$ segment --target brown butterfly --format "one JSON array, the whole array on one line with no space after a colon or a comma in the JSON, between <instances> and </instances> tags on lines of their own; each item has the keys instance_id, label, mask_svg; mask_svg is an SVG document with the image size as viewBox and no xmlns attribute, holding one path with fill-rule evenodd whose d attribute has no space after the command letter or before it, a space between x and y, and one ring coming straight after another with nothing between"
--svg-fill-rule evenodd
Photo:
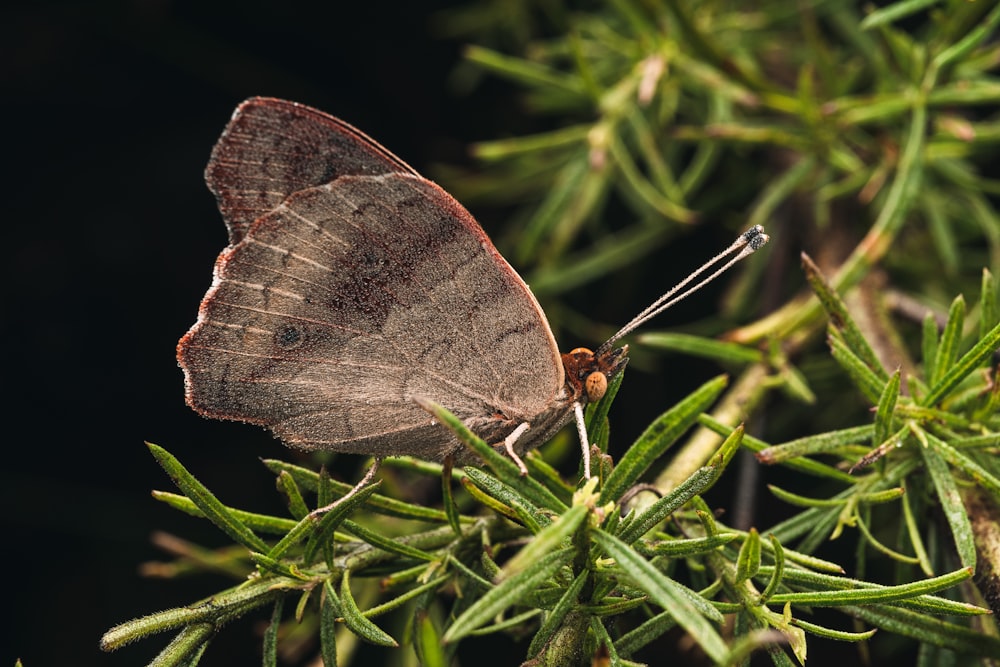
<instances>
[{"instance_id":1,"label":"brown butterfly","mask_svg":"<svg viewBox=\"0 0 1000 667\"><path fill-rule=\"evenodd\" d=\"M426 399L446 407L482 439L505 452L526 472L520 454L543 443L576 415L583 450L585 475L590 477L589 452L582 407L603 397L609 379L627 364L627 347L613 347L617 340L767 241L759 226L745 233L728 249L633 320L595 352L581 348L560 355L547 320L530 289L495 248L473 217L450 195L351 125L307 106L272 98L252 98L239 106L214 149L205 175L229 230L229 244L216 261L213 284L201 304L197 322L178 343L178 360L185 373L187 403L204 416L261 424L290 446L375 456L409 455L432 461L468 461L470 454L453 433L419 406ZM673 294L711 264L735 250L742 251L717 272L672 301Z\"/></svg>"}]
</instances>

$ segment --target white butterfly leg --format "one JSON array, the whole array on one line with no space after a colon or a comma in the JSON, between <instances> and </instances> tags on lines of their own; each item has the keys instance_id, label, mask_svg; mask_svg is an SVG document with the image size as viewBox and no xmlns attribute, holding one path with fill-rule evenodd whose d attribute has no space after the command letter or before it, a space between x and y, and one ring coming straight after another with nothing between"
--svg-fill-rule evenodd
<instances>
[{"instance_id":1,"label":"white butterfly leg","mask_svg":"<svg viewBox=\"0 0 1000 667\"><path fill-rule=\"evenodd\" d=\"M585 423L583 409L579 402L575 402L573 406L582 452L585 479L591 479L590 445ZM504 440L503 445L506 452L518 467L522 475L527 475L528 471L522 460L516 453L513 448L514 443L530 428L530 424L524 422L514 429Z\"/></svg>"},{"instance_id":2,"label":"white butterfly leg","mask_svg":"<svg viewBox=\"0 0 1000 667\"><path fill-rule=\"evenodd\" d=\"M508 455L518 467L523 477L529 473L523 461L516 453L513 448L514 443L530 428L530 424L524 421L512 431L509 435L504 438L503 444L504 448Z\"/></svg>"},{"instance_id":3,"label":"white butterfly leg","mask_svg":"<svg viewBox=\"0 0 1000 667\"><path fill-rule=\"evenodd\" d=\"M578 430L579 438L582 450L582 455L584 466L584 478L588 480L591 478L590 446L584 418L583 408L580 402L578 401L573 403L574 413Z\"/></svg>"}]
</instances>

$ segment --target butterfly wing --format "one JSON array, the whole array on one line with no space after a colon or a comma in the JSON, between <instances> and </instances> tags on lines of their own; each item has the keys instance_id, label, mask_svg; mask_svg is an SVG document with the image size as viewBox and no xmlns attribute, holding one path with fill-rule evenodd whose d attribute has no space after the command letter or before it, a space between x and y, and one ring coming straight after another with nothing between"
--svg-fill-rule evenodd
<instances>
[{"instance_id":1,"label":"butterfly wing","mask_svg":"<svg viewBox=\"0 0 1000 667\"><path fill-rule=\"evenodd\" d=\"M240 104L213 150L205 175L210 190L215 196L230 234L230 245L238 243L255 220L276 207L289 195L307 188L328 183L340 176L406 173L417 175L416 171L359 130L336 118L305 105L273 98L254 97Z\"/></svg>"},{"instance_id":2,"label":"butterfly wing","mask_svg":"<svg viewBox=\"0 0 1000 667\"><path fill-rule=\"evenodd\" d=\"M438 460L461 447L455 438L414 403L415 396L431 399L450 409L480 434L493 438L551 409L563 389L563 370L551 331L531 291L501 256L469 213L442 189L407 169L371 175L335 175L328 183L296 191L259 218L218 258L213 285L200 308L198 321L178 345L178 358L185 371L188 403L207 416L263 424L290 445L378 455L408 454ZM351 148L349 154L385 155L384 165L403 164L357 131L346 135L365 146ZM231 201L267 201L251 193L262 181L256 171L247 185L229 181L244 195ZM217 146L213 162L226 153ZM321 159L329 165L337 161L326 154Z\"/></svg>"}]
</instances>

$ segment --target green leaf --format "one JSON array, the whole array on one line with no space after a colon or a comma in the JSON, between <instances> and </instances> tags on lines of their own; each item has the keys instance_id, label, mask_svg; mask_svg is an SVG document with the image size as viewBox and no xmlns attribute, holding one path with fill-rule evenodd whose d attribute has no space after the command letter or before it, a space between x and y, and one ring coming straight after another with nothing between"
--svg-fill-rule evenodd
<instances>
[{"instance_id":1,"label":"green leaf","mask_svg":"<svg viewBox=\"0 0 1000 667\"><path fill-rule=\"evenodd\" d=\"M925 10L939 3L942 0L902 0L871 11L860 24L860 29L869 30L889 24Z\"/></svg>"},{"instance_id":2,"label":"green leaf","mask_svg":"<svg viewBox=\"0 0 1000 667\"><path fill-rule=\"evenodd\" d=\"M164 449L151 443L146 443L153 455L174 482L208 519L234 540L252 550L265 553L270 550L269 546L248 528L202 484L182 466L178 460Z\"/></svg>"},{"instance_id":3,"label":"green leaf","mask_svg":"<svg viewBox=\"0 0 1000 667\"><path fill-rule=\"evenodd\" d=\"M632 544L663 521L671 514L711 485L717 478L715 468L708 466L703 466L669 493L658 500L637 516L626 526L625 525L617 537L627 544Z\"/></svg>"},{"instance_id":4,"label":"green leaf","mask_svg":"<svg viewBox=\"0 0 1000 667\"><path fill-rule=\"evenodd\" d=\"M825 277L808 255L802 253L801 258L806 277L830 318L830 325L843 336L843 346L852 358L856 359L858 364L874 376L878 386L888 379L888 375L864 335L851 317L845 304L832 284L827 281Z\"/></svg>"},{"instance_id":5,"label":"green leaf","mask_svg":"<svg viewBox=\"0 0 1000 667\"><path fill-rule=\"evenodd\" d=\"M874 435L874 426L866 425L807 436L798 439L757 450L756 457L760 462L768 465L785 462L800 457L839 452L852 446L861 446L872 442ZM753 447L753 439L748 436L745 440Z\"/></svg>"},{"instance_id":6,"label":"green leaf","mask_svg":"<svg viewBox=\"0 0 1000 667\"><path fill-rule=\"evenodd\" d=\"M519 238L517 257L522 260L542 252L540 247L542 243L554 238L558 239L555 243L558 250L562 250L567 236L567 227L573 229L581 220L580 215L592 202L581 195L586 191L593 193L595 184L599 190L603 179L601 175L592 173L584 161L579 159L568 161L559 166L556 177L552 179L552 187L546 192L543 200L535 209L529 220L525 224ZM536 293L538 289L534 280L529 280Z\"/></svg>"},{"instance_id":7,"label":"green leaf","mask_svg":"<svg viewBox=\"0 0 1000 667\"><path fill-rule=\"evenodd\" d=\"M457 536L462 536L461 519L461 515L454 497L452 485L453 475L453 469L449 462L441 476L442 498L442 503L450 525Z\"/></svg>"},{"instance_id":8,"label":"green leaf","mask_svg":"<svg viewBox=\"0 0 1000 667\"><path fill-rule=\"evenodd\" d=\"M832 479L853 485L857 483L859 478L831 466L802 457L801 454L795 454L790 457L780 457L781 463L790 469L827 479ZM740 446L757 453L757 458L763 463L778 462L764 453L772 451L768 444L750 435L744 435ZM707 414L703 414L698 419L699 423L714 432L727 437L734 429L722 423ZM826 434L795 441L796 443L812 439L822 440ZM859 428L865 429L870 433L874 428L870 425Z\"/></svg>"},{"instance_id":9,"label":"green leaf","mask_svg":"<svg viewBox=\"0 0 1000 667\"><path fill-rule=\"evenodd\" d=\"M595 404L588 404L587 409L586 426L594 444L598 444L605 453L606 448L608 421L608 414L624 378L624 372L620 371L610 379L604 396Z\"/></svg>"},{"instance_id":10,"label":"green leaf","mask_svg":"<svg viewBox=\"0 0 1000 667\"><path fill-rule=\"evenodd\" d=\"M381 485L381 479L357 491L354 495L349 497L345 496L333 507L318 517L314 514L309 515L305 520L315 524L304 552L303 559L306 564L313 563L322 548L330 542L335 531L348 516L367 501Z\"/></svg>"},{"instance_id":11,"label":"green leaf","mask_svg":"<svg viewBox=\"0 0 1000 667\"><path fill-rule=\"evenodd\" d=\"M785 552L779 540L772 534L769 537L771 549L775 559L775 564L770 578L764 590L760 595L758 600L759 604L765 604L784 583L783 579L785 558ZM760 572L759 560L758 565L755 575Z\"/></svg>"},{"instance_id":12,"label":"green leaf","mask_svg":"<svg viewBox=\"0 0 1000 667\"><path fill-rule=\"evenodd\" d=\"M959 653L1000 659L1000 640L979 630L936 619L909 610L880 605L876 606L854 606L843 608L847 613L889 632L938 646L951 649Z\"/></svg>"},{"instance_id":13,"label":"green leaf","mask_svg":"<svg viewBox=\"0 0 1000 667\"><path fill-rule=\"evenodd\" d=\"M331 504L335 498L334 491L328 469L325 465L320 467L317 489L317 507L325 507Z\"/></svg>"},{"instance_id":14,"label":"green leaf","mask_svg":"<svg viewBox=\"0 0 1000 667\"><path fill-rule=\"evenodd\" d=\"M722 638L706 618L706 614L714 621L720 624L723 620L722 615L710 606L694 604L688 591L655 568L626 543L601 530L594 530L594 540L617 562L617 573L631 582L637 587L649 594L650 598L671 614L680 626L686 630L694 641L698 643L710 658L719 662L729 650Z\"/></svg>"},{"instance_id":15,"label":"green leaf","mask_svg":"<svg viewBox=\"0 0 1000 667\"><path fill-rule=\"evenodd\" d=\"M880 445L888 439L893 427L893 416L900 389L900 370L897 368L886 384L879 401L875 417L875 435L873 444Z\"/></svg>"},{"instance_id":16,"label":"green leaf","mask_svg":"<svg viewBox=\"0 0 1000 667\"><path fill-rule=\"evenodd\" d=\"M312 594L315 589L314 587L308 587L300 592L298 604L296 606L294 617L297 622L301 622L305 616L306 610L312 596Z\"/></svg>"},{"instance_id":17,"label":"green leaf","mask_svg":"<svg viewBox=\"0 0 1000 667\"><path fill-rule=\"evenodd\" d=\"M756 529L751 528L738 554L736 565L736 571L735 582L740 583L754 577L759 569L761 564L761 554L760 537Z\"/></svg>"},{"instance_id":18,"label":"green leaf","mask_svg":"<svg viewBox=\"0 0 1000 667\"><path fill-rule=\"evenodd\" d=\"M285 495L288 500L289 510L293 517L297 519L302 519L309 511L307 506L293 476L286 471L280 471L276 479L278 489Z\"/></svg>"},{"instance_id":19,"label":"green leaf","mask_svg":"<svg viewBox=\"0 0 1000 667\"><path fill-rule=\"evenodd\" d=\"M520 471L515 463L508 457L502 454L473 433L459 418L442 406L432 401L425 399L415 399L421 407L453 432L459 440L477 455L499 474L505 477L512 476L520 477Z\"/></svg>"},{"instance_id":20,"label":"green leaf","mask_svg":"<svg viewBox=\"0 0 1000 667\"><path fill-rule=\"evenodd\" d=\"M937 377L937 369L935 364L938 354L939 336L937 320L933 312L928 311L924 317L922 324L922 356L924 367L924 376L930 383L932 378Z\"/></svg>"},{"instance_id":21,"label":"green leaf","mask_svg":"<svg viewBox=\"0 0 1000 667\"><path fill-rule=\"evenodd\" d=\"M912 494L908 492L902 497L901 502L905 527L911 545L915 555L925 576L933 576L934 570L929 557L923 543L923 538L921 534L922 528L911 507ZM904 483L904 490L907 488Z\"/></svg>"},{"instance_id":22,"label":"green leaf","mask_svg":"<svg viewBox=\"0 0 1000 667\"><path fill-rule=\"evenodd\" d=\"M336 620L340 614L340 603L329 579L325 579L324 584L324 594L321 604L319 624L320 652L324 667L337 667Z\"/></svg>"},{"instance_id":23,"label":"green leaf","mask_svg":"<svg viewBox=\"0 0 1000 667\"><path fill-rule=\"evenodd\" d=\"M629 194L666 219L689 223L693 222L696 216L689 210L667 196L656 186L652 184L641 170L619 136L613 134L608 143L609 152L621 174L620 182L631 190Z\"/></svg>"},{"instance_id":24,"label":"green leaf","mask_svg":"<svg viewBox=\"0 0 1000 667\"><path fill-rule=\"evenodd\" d=\"M800 618L795 618L793 621L794 625L798 626L812 634L817 636L840 641L846 641L851 642L864 641L874 636L877 631L876 627L868 631L858 632L850 632L831 629L805 621Z\"/></svg>"},{"instance_id":25,"label":"green leaf","mask_svg":"<svg viewBox=\"0 0 1000 667\"><path fill-rule=\"evenodd\" d=\"M417 657L420 667L448 667L449 662L445 653L439 632L430 614L425 609L419 609L414 617L413 626L414 652Z\"/></svg>"},{"instance_id":26,"label":"green leaf","mask_svg":"<svg viewBox=\"0 0 1000 667\"><path fill-rule=\"evenodd\" d=\"M584 91L577 78L546 66L519 58L509 56L482 47L474 46L466 49L465 55L466 59L503 77L527 87L539 87L547 89L554 87L570 94L583 95Z\"/></svg>"},{"instance_id":27,"label":"green leaf","mask_svg":"<svg viewBox=\"0 0 1000 667\"><path fill-rule=\"evenodd\" d=\"M367 506L373 511L381 514L400 518L443 523L448 521L445 511L425 507L405 502L374 493L369 499ZM316 491L320 490L319 474L312 470L277 459L263 459L265 466L275 474L285 471L292 476L298 485L307 490ZM331 490L342 496L346 494L352 489L353 485L328 479L327 484Z\"/></svg>"},{"instance_id":28,"label":"green leaf","mask_svg":"<svg viewBox=\"0 0 1000 667\"><path fill-rule=\"evenodd\" d=\"M470 148L475 157L484 161L494 161L507 158L519 153L529 153L549 148L570 146L575 147L586 142L588 133L593 126L589 124L581 124L568 126L533 135L524 135L511 138L478 142Z\"/></svg>"},{"instance_id":29,"label":"green leaf","mask_svg":"<svg viewBox=\"0 0 1000 667\"><path fill-rule=\"evenodd\" d=\"M748 614L737 614L736 637L726 658L722 665L749 665L753 652L767 650L769 658L774 667L796 667L800 664L793 661L780 646L789 645L795 653L795 647L789 636L791 628L790 623L780 630L773 628L753 628L750 623L741 621L747 618Z\"/></svg>"},{"instance_id":30,"label":"green leaf","mask_svg":"<svg viewBox=\"0 0 1000 667\"><path fill-rule=\"evenodd\" d=\"M546 616L544 621L532 640L527 653L529 658L535 657L552 638L561 626L567 615L579 602L578 598L591 572L584 571L579 574L565 591L559 601Z\"/></svg>"},{"instance_id":31,"label":"green leaf","mask_svg":"<svg viewBox=\"0 0 1000 667\"><path fill-rule=\"evenodd\" d=\"M565 511L566 507L554 494L536 480L530 477L522 476L518 466L508 457L496 450L470 431L463 422L443 407L427 399L415 399L422 407L455 433L457 437L483 459L491 468L500 480L517 489L535 504L559 512Z\"/></svg>"},{"instance_id":32,"label":"green leaf","mask_svg":"<svg viewBox=\"0 0 1000 667\"><path fill-rule=\"evenodd\" d=\"M475 602L458 617L445 633L442 642L448 643L460 640L492 619L507 608L530 597L540 585L551 577L563 566L571 560L575 552L574 548L567 548L547 554L515 575L505 579Z\"/></svg>"},{"instance_id":33,"label":"green leaf","mask_svg":"<svg viewBox=\"0 0 1000 667\"><path fill-rule=\"evenodd\" d=\"M637 627L621 636L615 643L616 648L621 655L630 655L640 650L660 637L678 624L671 611L664 611L647 620Z\"/></svg>"},{"instance_id":34,"label":"green leaf","mask_svg":"<svg viewBox=\"0 0 1000 667\"><path fill-rule=\"evenodd\" d=\"M764 354L758 349L748 347L742 344L680 333L648 332L637 337L637 342L658 349L667 350L710 359L721 364L737 364L758 363L764 361Z\"/></svg>"},{"instance_id":35,"label":"green leaf","mask_svg":"<svg viewBox=\"0 0 1000 667\"><path fill-rule=\"evenodd\" d=\"M101 639L100 646L105 651L114 650L141 638L187 626L195 626L203 623L214 624L219 619L230 619L271 602L282 594L282 586L297 586L299 582L293 580L284 582L272 578L268 580L252 580L217 594L192 607L173 608L123 623L108 630Z\"/></svg>"},{"instance_id":36,"label":"green leaf","mask_svg":"<svg viewBox=\"0 0 1000 667\"><path fill-rule=\"evenodd\" d=\"M833 533L841 523L842 518L842 511L836 508L819 512L814 508L801 513L792 519L800 519L805 524L806 534L797 545L797 550L810 554L820 547L822 543L832 538ZM786 542L791 541L791 536L783 530L787 525L783 523L773 529L773 533Z\"/></svg>"},{"instance_id":37,"label":"green leaf","mask_svg":"<svg viewBox=\"0 0 1000 667\"><path fill-rule=\"evenodd\" d=\"M779 604L790 603L800 605L823 606L838 606L856 604L874 604L892 602L928 594L954 586L972 577L973 569L963 568L937 577L894 586L868 586L856 589L797 592L791 593L777 593L770 598L769 604Z\"/></svg>"},{"instance_id":38,"label":"green leaf","mask_svg":"<svg viewBox=\"0 0 1000 667\"><path fill-rule=\"evenodd\" d=\"M932 387L940 381L941 377L951 369L958 357L958 352L963 330L965 314L965 305L964 298L960 295L953 300L945 327L941 335L934 364L936 376L928 378L928 383Z\"/></svg>"},{"instance_id":39,"label":"green leaf","mask_svg":"<svg viewBox=\"0 0 1000 667\"><path fill-rule=\"evenodd\" d=\"M784 360L777 368L777 376L780 380L779 389L788 397L799 403L811 406L816 404L817 399L804 373Z\"/></svg>"},{"instance_id":40,"label":"green leaf","mask_svg":"<svg viewBox=\"0 0 1000 667\"><path fill-rule=\"evenodd\" d=\"M253 530L270 534L283 535L294 528L298 522L291 519L249 512L226 506L226 510L234 516L237 520ZM152 495L157 500L165 503L174 508L199 518L208 518L191 499L186 496L162 491L153 491Z\"/></svg>"},{"instance_id":41,"label":"green leaf","mask_svg":"<svg viewBox=\"0 0 1000 667\"><path fill-rule=\"evenodd\" d=\"M590 508L582 503L573 507L540 531L532 540L504 565L501 577L506 578L512 576L525 569L531 564L549 553L564 547L566 543L588 517Z\"/></svg>"},{"instance_id":42,"label":"green leaf","mask_svg":"<svg viewBox=\"0 0 1000 667\"><path fill-rule=\"evenodd\" d=\"M274 606L269 624L263 635L262 650L264 667L277 667L277 654L278 634L280 627L285 597L279 597L276 601Z\"/></svg>"},{"instance_id":43,"label":"green leaf","mask_svg":"<svg viewBox=\"0 0 1000 667\"><path fill-rule=\"evenodd\" d=\"M814 155L803 155L803 159L789 167L778 171L775 175L756 196L746 221L746 226L763 225L778 216L777 209L784 205L798 193L801 188L808 188L812 179L816 178L816 167L817 161Z\"/></svg>"},{"instance_id":44,"label":"green leaf","mask_svg":"<svg viewBox=\"0 0 1000 667\"><path fill-rule=\"evenodd\" d=\"M310 580L310 576L299 571L297 567L284 561L279 560L257 552L249 552L250 560L260 568L262 572L275 574L302 582Z\"/></svg>"},{"instance_id":45,"label":"green leaf","mask_svg":"<svg viewBox=\"0 0 1000 667\"><path fill-rule=\"evenodd\" d=\"M345 519L342 524L344 531L357 537L363 541L373 546L389 553L394 553L405 558L428 562L432 562L438 559L435 555L373 531L349 519Z\"/></svg>"},{"instance_id":46,"label":"green leaf","mask_svg":"<svg viewBox=\"0 0 1000 667\"><path fill-rule=\"evenodd\" d=\"M967 376L978 368L982 362L995 352L1000 344L1000 323L998 323L965 354L947 369L938 382L931 387L930 391L921 401L921 405L928 406L936 404L949 393Z\"/></svg>"},{"instance_id":47,"label":"green leaf","mask_svg":"<svg viewBox=\"0 0 1000 667\"><path fill-rule=\"evenodd\" d=\"M717 451L710 457L706 465L714 469L716 474L716 478L720 477L733 458L740 449L745 435L745 426L741 423L727 435Z\"/></svg>"},{"instance_id":48,"label":"green leaf","mask_svg":"<svg viewBox=\"0 0 1000 667\"><path fill-rule=\"evenodd\" d=\"M493 586L492 582L486 579L456 558L449 556L447 563L449 568L453 568L459 571L463 576L475 588L485 591L491 590ZM491 578L499 573L499 568L493 564L486 573ZM486 550L484 549L481 553L485 556Z\"/></svg>"},{"instance_id":49,"label":"green leaf","mask_svg":"<svg viewBox=\"0 0 1000 667\"><path fill-rule=\"evenodd\" d=\"M858 357L854 353L838 335L831 331L828 340L832 356L848 374L855 385L868 400L874 404L878 402L885 385L885 381L881 380L875 372Z\"/></svg>"},{"instance_id":50,"label":"green leaf","mask_svg":"<svg viewBox=\"0 0 1000 667\"><path fill-rule=\"evenodd\" d=\"M864 505L881 504L895 501L901 498L905 495L905 489L901 486L888 489L862 494L858 498L858 503Z\"/></svg>"},{"instance_id":51,"label":"green leaf","mask_svg":"<svg viewBox=\"0 0 1000 667\"><path fill-rule=\"evenodd\" d=\"M954 478L947 464L938 451L934 442L922 437L923 431L915 429L915 433L922 443L919 448L927 470L933 482L942 510L949 525L958 551L959 559L963 566L974 568L976 563L976 553L974 536L970 520L963 503Z\"/></svg>"},{"instance_id":52,"label":"green leaf","mask_svg":"<svg viewBox=\"0 0 1000 667\"><path fill-rule=\"evenodd\" d=\"M346 626L357 635L368 642L382 646L397 647L398 643L394 639L365 617L357 606L350 589L350 570L344 570L341 581L340 590L340 609Z\"/></svg>"},{"instance_id":53,"label":"green leaf","mask_svg":"<svg viewBox=\"0 0 1000 667\"><path fill-rule=\"evenodd\" d=\"M952 466L964 472L977 484L981 486L996 499L1000 500L1000 479L978 463L974 459L927 431L921 431L924 438L934 446L938 454ZM993 441L1000 445L1000 434L992 434Z\"/></svg>"},{"instance_id":54,"label":"green leaf","mask_svg":"<svg viewBox=\"0 0 1000 667\"><path fill-rule=\"evenodd\" d=\"M596 616L590 616L590 628L596 640L597 646L606 649L608 656L608 665L615 667L619 667L622 663L612 640L601 618Z\"/></svg>"},{"instance_id":55,"label":"green leaf","mask_svg":"<svg viewBox=\"0 0 1000 667\"><path fill-rule=\"evenodd\" d=\"M980 308L980 338L985 338L991 329L1000 323L1000 297L998 293L997 282L989 270L984 268L981 281Z\"/></svg>"},{"instance_id":56,"label":"green leaf","mask_svg":"<svg viewBox=\"0 0 1000 667\"><path fill-rule=\"evenodd\" d=\"M570 505L576 486L570 484L562 478L558 470L546 461L537 451L533 449L524 459L532 477L538 480L566 506Z\"/></svg>"},{"instance_id":57,"label":"green leaf","mask_svg":"<svg viewBox=\"0 0 1000 667\"><path fill-rule=\"evenodd\" d=\"M710 537L683 539L663 540L650 543L644 546L650 553L671 558L684 558L694 556L713 551L741 538L741 534L735 532L718 534Z\"/></svg>"},{"instance_id":58,"label":"green leaf","mask_svg":"<svg viewBox=\"0 0 1000 667\"><path fill-rule=\"evenodd\" d=\"M845 498L826 498L820 499L807 497L787 491L770 483L767 488L775 497L787 503L797 506L802 507L825 508L837 506L841 507L846 505L850 501Z\"/></svg>"},{"instance_id":59,"label":"green leaf","mask_svg":"<svg viewBox=\"0 0 1000 667\"><path fill-rule=\"evenodd\" d=\"M946 214L947 201L933 192L922 193L917 205L927 224L929 232L933 238L933 248L940 260L943 272L950 277L956 274L960 265L960 252L955 234L956 230Z\"/></svg>"},{"instance_id":60,"label":"green leaf","mask_svg":"<svg viewBox=\"0 0 1000 667\"><path fill-rule=\"evenodd\" d=\"M435 590L441 587L450 579L450 575L446 574L411 589L389 600L367 610L362 613L366 618L374 618L385 613L392 611L400 607L409 601L420 596L429 591ZM385 579L380 582L384 590L390 588ZM428 572L427 568L421 567L419 570L422 574Z\"/></svg>"},{"instance_id":61,"label":"green leaf","mask_svg":"<svg viewBox=\"0 0 1000 667\"><path fill-rule=\"evenodd\" d=\"M863 536L867 542L867 546L901 563L914 564L919 564L919 559L895 550L882 543L872 532L868 527L868 523L870 519L870 512L866 511L857 512L855 519L855 525Z\"/></svg>"},{"instance_id":62,"label":"green leaf","mask_svg":"<svg viewBox=\"0 0 1000 667\"><path fill-rule=\"evenodd\" d=\"M165 667L179 665L193 665L197 663L197 658L204 650L216 632L215 627L209 624L199 624L185 627L148 665L148 667Z\"/></svg>"},{"instance_id":63,"label":"green leaf","mask_svg":"<svg viewBox=\"0 0 1000 667\"><path fill-rule=\"evenodd\" d=\"M539 522L529 513L520 508L516 509L501 502L474 482L471 476L466 473L460 480L467 493L476 501L495 512L516 522L523 523L533 533L540 531ZM504 486L495 478L484 473L484 488L489 488L493 483L498 487ZM472 470L471 466L468 470Z\"/></svg>"},{"instance_id":64,"label":"green leaf","mask_svg":"<svg viewBox=\"0 0 1000 667\"><path fill-rule=\"evenodd\" d=\"M621 458L604 484L601 493L601 503L617 501L625 490L636 483L641 475L689 428L694 424L698 416L711 405L727 385L727 377L719 376L704 384L655 420Z\"/></svg>"},{"instance_id":65,"label":"green leaf","mask_svg":"<svg viewBox=\"0 0 1000 667\"><path fill-rule=\"evenodd\" d=\"M967 56L976 48L995 34L997 27L1000 23L1000 6L994 6L993 10L982 20L974 24L963 26L963 37L938 53L934 58L932 65L936 68L944 68Z\"/></svg>"},{"instance_id":66,"label":"green leaf","mask_svg":"<svg viewBox=\"0 0 1000 667\"><path fill-rule=\"evenodd\" d=\"M528 609L528 610L507 618L497 620L493 623L480 627L470 632L468 636L485 636L491 634L507 632L517 629L523 629L527 626L533 626L535 618L541 615L542 611L539 609Z\"/></svg>"},{"instance_id":67,"label":"green leaf","mask_svg":"<svg viewBox=\"0 0 1000 667\"><path fill-rule=\"evenodd\" d=\"M467 477L467 481L486 494L490 499L504 508L509 508L514 511L512 518L522 521L534 533L540 532L542 526L548 525L551 520L548 515L541 512L538 507L527 498L520 494L518 490L504 483L495 477L475 467L467 466L465 470ZM510 510L500 509L502 513L507 514ZM468 484L466 488L471 491Z\"/></svg>"},{"instance_id":68,"label":"green leaf","mask_svg":"<svg viewBox=\"0 0 1000 667\"><path fill-rule=\"evenodd\" d=\"M618 538L628 544L633 543L698 494L711 487L721 476L726 466L741 444L744 432L741 425L730 432L717 451L710 459L707 465L702 467L667 494L652 504L619 531Z\"/></svg>"},{"instance_id":69,"label":"green leaf","mask_svg":"<svg viewBox=\"0 0 1000 667\"><path fill-rule=\"evenodd\" d=\"M858 579L795 568L785 568L783 578L790 587L818 592L838 591L881 590L884 586ZM921 612L945 615L974 616L990 613L988 609L927 594L918 594L912 589L905 592L902 598L893 593L893 605L913 609ZM759 576L773 576L774 566L761 566ZM965 574L949 573L947 581L962 580ZM939 580L931 585L936 586L940 584ZM964 568L957 573L965 573Z\"/></svg>"}]
</instances>

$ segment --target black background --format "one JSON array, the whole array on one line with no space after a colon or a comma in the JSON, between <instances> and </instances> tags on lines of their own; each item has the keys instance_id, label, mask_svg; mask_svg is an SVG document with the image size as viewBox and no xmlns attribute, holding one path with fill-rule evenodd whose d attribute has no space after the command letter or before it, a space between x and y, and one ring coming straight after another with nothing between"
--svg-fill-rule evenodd
<instances>
[{"instance_id":1,"label":"black background","mask_svg":"<svg viewBox=\"0 0 1000 667\"><path fill-rule=\"evenodd\" d=\"M173 489L142 443L146 440L165 446L228 504L260 511L276 509L273 479L257 458L290 455L263 430L201 419L183 404L181 374L173 358L176 341L194 321L197 305L210 282L212 262L225 243L225 229L201 176L209 151L236 104L250 95L271 95L308 103L354 123L421 171L434 162L462 163L467 142L490 138L518 108L510 89L492 82L464 96L449 86L463 43L434 36L432 16L451 3L369 1L350 3L132 1L26 3L0 12L0 62L5 196L2 323L6 409L0 491L2 501L5 608L0 664L9 666L19 656L27 665L143 665L167 640L157 637L108 656L98 650L99 636L117 622L195 600L221 587L205 578L175 583L138 577L138 563L162 556L148 542L152 530L163 529L210 546L226 543L212 527L163 507L149 496L150 488ZM247 624L224 631L211 648L205 664L256 664L258 647ZM630 300L618 299L621 311L603 317L612 322L636 310Z\"/></svg>"},{"instance_id":2,"label":"black background","mask_svg":"<svg viewBox=\"0 0 1000 667\"><path fill-rule=\"evenodd\" d=\"M154 529L164 529L211 546L225 543L216 532L159 504L148 495L151 488L174 490L143 444L144 439L166 446L228 502L255 509L274 509L273 482L257 458L288 453L262 430L202 420L183 404L181 374L173 358L176 341L193 322L216 256L225 244L225 229L201 175L211 147L238 102L251 95L272 95L309 103L355 123L420 169L433 160L463 161L474 100L449 93L448 76L460 58L461 43L431 37L432 14L449 3L366 1L357 3L197 2L166 1L30 3L0 13L0 62L5 196L2 323L6 408L0 493L2 497L5 605L0 664L10 665L20 656L27 665L143 665L167 639L157 637L109 656L98 651L99 636L117 622L195 600L220 588L217 581L166 582L137 576L138 563L161 557L147 539ZM258 647L245 626L224 631L206 659L209 664L256 664Z\"/></svg>"}]
</instances>

